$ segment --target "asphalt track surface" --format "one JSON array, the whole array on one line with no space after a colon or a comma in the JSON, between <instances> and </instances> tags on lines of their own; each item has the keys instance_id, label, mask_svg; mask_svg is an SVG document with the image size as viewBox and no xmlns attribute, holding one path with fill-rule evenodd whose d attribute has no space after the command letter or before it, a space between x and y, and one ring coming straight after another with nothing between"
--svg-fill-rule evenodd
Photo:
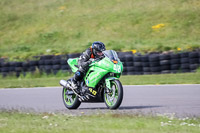
<instances>
[{"instance_id":1,"label":"asphalt track surface","mask_svg":"<svg viewBox=\"0 0 200 133\"><path fill-rule=\"evenodd\" d=\"M0 110L12 110L25 111L44 112L48 112L52 113L53 112L58 113L56 112L66 113L71 115L94 114L105 113L109 113L138 114L174 114L174 112L176 116L181 116L200 117L200 85L139 85L133 86L135 85L126 86L125 84L124 89L124 97L121 105L118 110L109 110L104 103L82 103L80 107L76 110L70 110L66 109L63 103L62 98L62 87L49 87L27 88L5 89L0 89Z\"/></svg>"}]
</instances>

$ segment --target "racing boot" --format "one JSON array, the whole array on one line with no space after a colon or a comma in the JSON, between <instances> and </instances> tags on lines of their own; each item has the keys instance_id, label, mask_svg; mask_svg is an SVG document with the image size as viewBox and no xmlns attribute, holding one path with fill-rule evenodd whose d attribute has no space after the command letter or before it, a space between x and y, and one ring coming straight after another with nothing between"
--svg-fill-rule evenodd
<instances>
[{"instance_id":1,"label":"racing boot","mask_svg":"<svg viewBox=\"0 0 200 133\"><path fill-rule=\"evenodd\" d=\"M71 80L71 86L75 91L78 87L78 83L77 82L73 77Z\"/></svg>"},{"instance_id":2,"label":"racing boot","mask_svg":"<svg viewBox=\"0 0 200 133\"><path fill-rule=\"evenodd\" d=\"M73 78L71 80L71 85L73 89L77 89L78 87L78 81L80 81L83 77L83 73L78 70L75 74Z\"/></svg>"}]
</instances>

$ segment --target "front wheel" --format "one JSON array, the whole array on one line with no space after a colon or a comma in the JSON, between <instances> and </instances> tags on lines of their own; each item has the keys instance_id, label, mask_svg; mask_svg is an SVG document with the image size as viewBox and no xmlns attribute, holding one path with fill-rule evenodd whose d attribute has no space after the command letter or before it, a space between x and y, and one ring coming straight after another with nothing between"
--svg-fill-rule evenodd
<instances>
[{"instance_id":1,"label":"front wheel","mask_svg":"<svg viewBox=\"0 0 200 133\"><path fill-rule=\"evenodd\" d=\"M68 94L69 90L65 88L63 88L63 92L62 95L64 104L66 108L71 109L76 109L80 106L81 102L78 100L78 96L75 95L77 94L70 94L69 96L69 92Z\"/></svg>"},{"instance_id":2,"label":"front wheel","mask_svg":"<svg viewBox=\"0 0 200 133\"><path fill-rule=\"evenodd\" d=\"M121 82L118 80L112 80L110 81L111 83L111 90L107 91L108 90L104 89L104 101L106 105L109 109L117 109L121 104L123 97L123 88Z\"/></svg>"}]
</instances>

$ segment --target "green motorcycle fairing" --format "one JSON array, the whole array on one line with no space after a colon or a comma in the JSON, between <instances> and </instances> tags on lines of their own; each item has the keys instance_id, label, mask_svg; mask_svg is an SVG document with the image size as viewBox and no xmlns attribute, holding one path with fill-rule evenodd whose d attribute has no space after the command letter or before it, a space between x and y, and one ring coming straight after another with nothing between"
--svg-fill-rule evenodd
<instances>
[{"instance_id":1,"label":"green motorcycle fairing","mask_svg":"<svg viewBox=\"0 0 200 133\"><path fill-rule=\"evenodd\" d=\"M119 59L116 52L112 50L107 50L103 52L105 56L106 57L101 60L97 61L93 61L90 65L90 67L86 74L84 78L84 80L87 86L90 87L95 88L95 87L104 76L109 73L115 73L115 77L108 77L105 82L106 83L106 87L110 89L110 80L118 79L120 77L123 70L123 66L121 61ZM76 59L70 59L69 58L68 63L72 69L73 72L75 72L79 69L75 66L78 64L78 58L74 58Z\"/></svg>"},{"instance_id":2,"label":"green motorcycle fairing","mask_svg":"<svg viewBox=\"0 0 200 133\"><path fill-rule=\"evenodd\" d=\"M75 66L78 65L78 58L69 58L67 61L72 70L72 72L74 72L75 73L78 69L79 68Z\"/></svg>"}]
</instances>

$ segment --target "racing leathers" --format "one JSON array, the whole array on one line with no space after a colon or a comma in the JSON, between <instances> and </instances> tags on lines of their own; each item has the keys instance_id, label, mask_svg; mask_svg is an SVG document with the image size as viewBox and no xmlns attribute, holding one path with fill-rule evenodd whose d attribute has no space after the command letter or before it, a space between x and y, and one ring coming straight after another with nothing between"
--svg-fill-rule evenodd
<instances>
[{"instance_id":1,"label":"racing leathers","mask_svg":"<svg viewBox=\"0 0 200 133\"><path fill-rule=\"evenodd\" d=\"M89 66L92 62L91 59L95 59L95 57L92 51L92 48L88 48L88 50L87 48L85 52L83 52L83 53L78 60L78 68L79 68L75 74L73 78L72 85L75 90L77 87L77 81L81 81L79 80L83 79L84 75L85 75L89 68Z\"/></svg>"}]
</instances>

